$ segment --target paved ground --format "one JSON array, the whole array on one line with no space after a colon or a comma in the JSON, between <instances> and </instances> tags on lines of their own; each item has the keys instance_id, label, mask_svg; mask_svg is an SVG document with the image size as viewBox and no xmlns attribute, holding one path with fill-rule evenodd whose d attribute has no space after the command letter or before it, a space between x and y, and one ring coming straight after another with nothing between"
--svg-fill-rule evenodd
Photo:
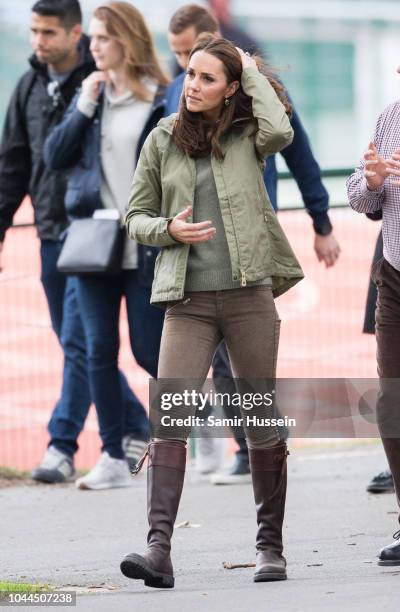
<instances>
[{"instance_id":1,"label":"paved ground","mask_svg":"<svg viewBox=\"0 0 400 612\"><path fill-rule=\"evenodd\" d=\"M391 535L396 529L396 508L394 495L371 496L365 492L365 485L373 474L385 467L383 453L377 445L349 444L330 448L296 449L290 457L289 484L285 538L289 578L286 583L252 584L252 569L225 570L222 565L224 561L252 562L254 555L255 518L250 485L215 488L189 471L177 523L187 520L199 527L175 529L173 555L176 574L176 589L169 591L157 591L125 578L119 571L119 562L126 552L143 550L146 530L145 507L145 476L139 475L131 488L102 492L80 492L71 485L53 487L41 486L17 486L0 489L1 527L0 580L43 582L78 591L78 609L85 611L188 611L246 612L253 610L296 612L327 611L394 611L399 609L398 594L400 568L383 568L376 565L376 555L380 547L391 541Z\"/></svg>"}]
</instances>

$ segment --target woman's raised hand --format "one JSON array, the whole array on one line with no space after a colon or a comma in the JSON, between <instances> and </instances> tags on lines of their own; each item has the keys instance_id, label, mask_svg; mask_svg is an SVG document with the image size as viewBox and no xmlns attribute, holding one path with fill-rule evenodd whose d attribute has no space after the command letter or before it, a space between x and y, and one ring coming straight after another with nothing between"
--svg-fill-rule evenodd
<instances>
[{"instance_id":1,"label":"woman's raised hand","mask_svg":"<svg viewBox=\"0 0 400 612\"><path fill-rule=\"evenodd\" d=\"M254 68L258 69L256 61L250 55L250 54L244 52L241 48L237 47L236 48L239 53L241 57L243 70L246 68Z\"/></svg>"},{"instance_id":2,"label":"woman's raised hand","mask_svg":"<svg viewBox=\"0 0 400 612\"><path fill-rule=\"evenodd\" d=\"M100 84L108 79L107 78L106 73L101 71L93 71L82 83L82 91L86 97L88 97L92 102L96 102L99 96L100 88Z\"/></svg>"},{"instance_id":3,"label":"woman's raised hand","mask_svg":"<svg viewBox=\"0 0 400 612\"><path fill-rule=\"evenodd\" d=\"M192 223L185 221L192 214L192 206L188 206L181 212L177 214L169 224L168 229L169 234L177 241L189 244L195 244L209 241L215 236L216 230L212 225L212 221L205 221L197 223Z\"/></svg>"}]
</instances>

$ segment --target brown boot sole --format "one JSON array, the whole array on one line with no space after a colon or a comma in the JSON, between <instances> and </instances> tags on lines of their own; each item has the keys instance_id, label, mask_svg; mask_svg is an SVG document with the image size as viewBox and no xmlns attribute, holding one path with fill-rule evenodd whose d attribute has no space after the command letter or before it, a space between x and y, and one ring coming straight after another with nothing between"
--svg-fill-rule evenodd
<instances>
[{"instance_id":1,"label":"brown boot sole","mask_svg":"<svg viewBox=\"0 0 400 612\"><path fill-rule=\"evenodd\" d=\"M155 588L174 588L174 577L170 575L155 571L148 563L145 558L137 554L130 554L124 558L120 566L121 572L127 577L133 579L140 579L144 580L144 585Z\"/></svg>"}]
</instances>

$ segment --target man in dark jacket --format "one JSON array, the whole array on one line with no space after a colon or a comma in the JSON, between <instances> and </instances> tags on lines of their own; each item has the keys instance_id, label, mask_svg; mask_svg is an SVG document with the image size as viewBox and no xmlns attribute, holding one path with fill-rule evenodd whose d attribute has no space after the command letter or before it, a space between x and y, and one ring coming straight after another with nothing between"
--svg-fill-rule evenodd
<instances>
[{"instance_id":1,"label":"man in dark jacket","mask_svg":"<svg viewBox=\"0 0 400 612\"><path fill-rule=\"evenodd\" d=\"M66 183L64 173L51 170L45 166L42 153L46 136L61 120L67 107L84 79L96 68L89 50L89 40L81 31L82 14L78 0L40 0L32 7L31 24L31 43L35 54L29 59L31 67L18 82L8 108L0 151L0 252L2 247L6 231L11 226L13 217L26 195L30 196L34 210L35 223L40 240L41 278L48 303L52 326L64 350L63 390L49 422L50 443L42 462L32 474L33 479L52 483L66 480L74 474L73 456L78 447L77 439L83 427L91 402L87 372L85 339L77 305L74 278L61 275L55 266L62 246L62 239L68 222L64 207ZM121 372L121 381L126 407L124 447L134 463L142 453L148 436L148 421L144 408L129 387L126 379Z\"/></svg>"},{"instance_id":2,"label":"man in dark jacket","mask_svg":"<svg viewBox=\"0 0 400 612\"><path fill-rule=\"evenodd\" d=\"M315 233L314 247L318 260L324 262L326 267L334 265L340 253L340 248L333 234L328 214L328 194L322 183L318 164L313 156L307 135L295 110L290 121L294 131L293 143L280 152L298 185L306 208L312 219ZM212 14L201 6L193 4L183 6L176 11L170 20L168 36L170 47L181 69L185 71L188 64L190 52L198 35L203 32L220 33L248 52L253 52L257 50L255 41L234 27L228 18L228 7L226 2L210 2L211 7L222 23L218 22ZM233 432L240 449L236 452L235 461L226 473L214 474L210 480L215 484L232 484L251 481L247 447L242 429L238 428ZM223 342L217 350L213 363L213 376L215 385L219 393L234 393L235 389L227 352ZM185 76L183 71L171 84L167 90L166 100L166 115L177 113ZM277 175L275 156L270 156L267 161L264 177L266 188L273 207L277 210ZM200 439L199 450L208 443L207 458L200 461L200 466L212 467L211 455L214 450L211 441L207 442Z\"/></svg>"}]
</instances>

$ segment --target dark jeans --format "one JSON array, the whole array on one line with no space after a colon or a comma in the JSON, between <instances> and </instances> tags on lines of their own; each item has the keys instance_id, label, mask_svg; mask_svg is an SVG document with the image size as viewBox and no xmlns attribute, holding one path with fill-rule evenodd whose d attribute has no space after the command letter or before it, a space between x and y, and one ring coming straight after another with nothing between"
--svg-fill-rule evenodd
<instances>
[{"instance_id":1,"label":"dark jeans","mask_svg":"<svg viewBox=\"0 0 400 612\"><path fill-rule=\"evenodd\" d=\"M380 382L380 390L377 403L377 420L382 440L394 481L398 501L400 502L400 413L399 409L400 397L400 272L393 268L383 257L374 267L372 271L372 277L377 286L378 294L376 318L377 359Z\"/></svg>"},{"instance_id":2,"label":"dark jeans","mask_svg":"<svg viewBox=\"0 0 400 612\"><path fill-rule=\"evenodd\" d=\"M121 442L123 424L123 399L118 371L119 335L119 317L122 297L125 295L132 352L138 364L155 378L157 374L159 351L164 315L163 311L150 304L150 288L139 284L137 270L129 270L115 276L101 277L81 277L77 279L77 291L79 306L87 343L90 385L99 420L100 432L103 444L103 451L107 451L113 458L123 458Z\"/></svg>"},{"instance_id":3,"label":"dark jeans","mask_svg":"<svg viewBox=\"0 0 400 612\"><path fill-rule=\"evenodd\" d=\"M83 428L91 402L87 366L86 344L77 300L76 279L60 274L55 266L62 246L62 242L42 241L40 250L41 258L41 278L48 304L53 329L59 340L64 352L64 364L61 396L54 409L47 427L51 438L50 443L71 457L78 449L77 439ZM131 433L137 438L147 440L149 431L147 413L141 403L131 390L124 375L120 371L121 392L124 398L124 433Z\"/></svg>"}]
</instances>

